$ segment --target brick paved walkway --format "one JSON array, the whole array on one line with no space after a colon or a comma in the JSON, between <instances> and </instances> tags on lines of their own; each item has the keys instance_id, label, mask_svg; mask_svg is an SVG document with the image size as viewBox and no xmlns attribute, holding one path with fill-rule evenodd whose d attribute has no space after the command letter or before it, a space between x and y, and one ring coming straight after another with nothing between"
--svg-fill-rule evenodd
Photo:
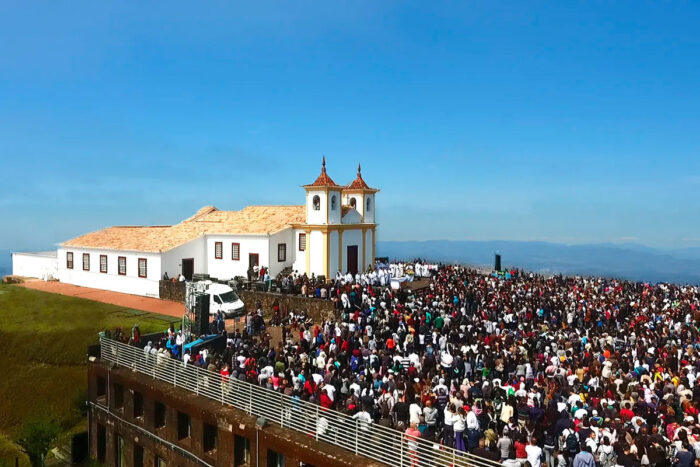
<instances>
[{"instance_id":1,"label":"brick paved walkway","mask_svg":"<svg viewBox=\"0 0 700 467\"><path fill-rule=\"evenodd\" d=\"M24 287L47 292L83 298L100 302L112 304L129 308L176 317L182 317L185 311L184 304L172 301L122 293L77 286L56 281L30 280L19 285Z\"/></svg>"}]
</instances>

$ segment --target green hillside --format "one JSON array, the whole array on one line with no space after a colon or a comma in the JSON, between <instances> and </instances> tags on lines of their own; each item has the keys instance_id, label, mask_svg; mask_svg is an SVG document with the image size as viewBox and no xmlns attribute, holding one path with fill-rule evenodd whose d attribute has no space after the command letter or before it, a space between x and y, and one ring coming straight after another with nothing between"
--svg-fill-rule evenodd
<instances>
[{"instance_id":1,"label":"green hillside","mask_svg":"<svg viewBox=\"0 0 700 467\"><path fill-rule=\"evenodd\" d=\"M61 425L65 437L85 427L85 423L76 407L76 401L84 397L86 390L86 350L88 345L97 343L99 331L119 327L129 331L136 322L144 334L165 329L178 319L73 297L47 293L10 285L0 285L0 341L6 353L0 360L0 464L14 465L14 457L20 453L12 441L23 420L39 417L48 417ZM22 457L22 464L28 465L26 458Z\"/></svg>"}]
</instances>

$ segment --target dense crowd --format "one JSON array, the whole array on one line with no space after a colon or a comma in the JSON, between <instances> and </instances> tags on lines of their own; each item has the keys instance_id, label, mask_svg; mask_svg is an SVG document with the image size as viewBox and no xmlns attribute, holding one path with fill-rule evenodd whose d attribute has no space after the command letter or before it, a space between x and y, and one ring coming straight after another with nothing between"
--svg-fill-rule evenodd
<instances>
[{"instance_id":1,"label":"dense crowd","mask_svg":"<svg viewBox=\"0 0 700 467\"><path fill-rule=\"evenodd\" d=\"M282 315L275 309L266 324L260 307L247 318L244 326L227 335L227 350L218 354L182 355L176 331L162 344L150 344L150 352L170 354L228 377L247 381L351 415L360 421L364 430L379 424L514 467L526 465L532 467L672 465L690 467L700 454L700 386L696 384L700 347L698 327L700 296L699 287L664 284L653 285L600 278L550 277L510 270L508 278L480 273L461 267L448 266L430 270L430 286L418 291L395 291L372 282L339 275L328 288L328 297L336 302L338 320L314 324L304 312ZM285 327L286 341L273 346L264 330L265 324ZM327 426L318 425L319 434L326 434Z\"/></svg>"}]
</instances>

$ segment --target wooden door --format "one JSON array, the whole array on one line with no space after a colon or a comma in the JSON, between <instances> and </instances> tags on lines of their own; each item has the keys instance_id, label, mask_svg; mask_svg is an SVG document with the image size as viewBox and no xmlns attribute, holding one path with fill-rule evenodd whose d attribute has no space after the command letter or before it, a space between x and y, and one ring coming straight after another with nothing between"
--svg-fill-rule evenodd
<instances>
[{"instance_id":1,"label":"wooden door","mask_svg":"<svg viewBox=\"0 0 700 467\"><path fill-rule=\"evenodd\" d=\"M194 273L194 260L193 258L190 258L186 259L182 259L182 274L187 281L191 281Z\"/></svg>"},{"instance_id":2,"label":"wooden door","mask_svg":"<svg viewBox=\"0 0 700 467\"><path fill-rule=\"evenodd\" d=\"M249 256L249 268L251 268L251 269L255 266L259 266L259 254L255 253L250 253Z\"/></svg>"},{"instance_id":3,"label":"wooden door","mask_svg":"<svg viewBox=\"0 0 700 467\"><path fill-rule=\"evenodd\" d=\"M358 272L358 245L353 245L351 246L347 246L347 270L354 275Z\"/></svg>"}]
</instances>

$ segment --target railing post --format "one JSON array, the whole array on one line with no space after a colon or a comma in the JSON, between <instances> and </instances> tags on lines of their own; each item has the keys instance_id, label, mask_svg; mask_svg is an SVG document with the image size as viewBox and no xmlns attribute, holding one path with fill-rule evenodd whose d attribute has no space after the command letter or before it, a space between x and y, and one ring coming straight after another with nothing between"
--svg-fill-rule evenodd
<instances>
[{"instance_id":1,"label":"railing post","mask_svg":"<svg viewBox=\"0 0 700 467\"><path fill-rule=\"evenodd\" d=\"M252 415L253 402L252 401L253 397L252 390L252 385L249 385L249 414Z\"/></svg>"},{"instance_id":2,"label":"railing post","mask_svg":"<svg viewBox=\"0 0 700 467\"><path fill-rule=\"evenodd\" d=\"M318 440L318 435L319 417L319 407L320 406L316 405L316 416L315 418L316 426L313 427L315 434L315 439Z\"/></svg>"},{"instance_id":3,"label":"railing post","mask_svg":"<svg viewBox=\"0 0 700 467\"><path fill-rule=\"evenodd\" d=\"M403 467L404 463L403 455L404 445L404 434L400 432L399 439L400 444L399 446L400 454L400 458L399 467Z\"/></svg>"},{"instance_id":4,"label":"railing post","mask_svg":"<svg viewBox=\"0 0 700 467\"><path fill-rule=\"evenodd\" d=\"M196 394L199 395L199 367L194 367L195 371L194 371L196 382Z\"/></svg>"},{"instance_id":5,"label":"railing post","mask_svg":"<svg viewBox=\"0 0 700 467\"><path fill-rule=\"evenodd\" d=\"M359 419L355 419L355 452L356 456L358 454L359 432Z\"/></svg>"},{"instance_id":6,"label":"railing post","mask_svg":"<svg viewBox=\"0 0 700 467\"><path fill-rule=\"evenodd\" d=\"M177 361L175 360L171 360L173 363L173 385L176 386L177 386Z\"/></svg>"},{"instance_id":7,"label":"railing post","mask_svg":"<svg viewBox=\"0 0 700 467\"><path fill-rule=\"evenodd\" d=\"M280 406L281 407L280 414L280 425L283 429L284 427L284 422L285 408L284 399L282 396Z\"/></svg>"}]
</instances>

